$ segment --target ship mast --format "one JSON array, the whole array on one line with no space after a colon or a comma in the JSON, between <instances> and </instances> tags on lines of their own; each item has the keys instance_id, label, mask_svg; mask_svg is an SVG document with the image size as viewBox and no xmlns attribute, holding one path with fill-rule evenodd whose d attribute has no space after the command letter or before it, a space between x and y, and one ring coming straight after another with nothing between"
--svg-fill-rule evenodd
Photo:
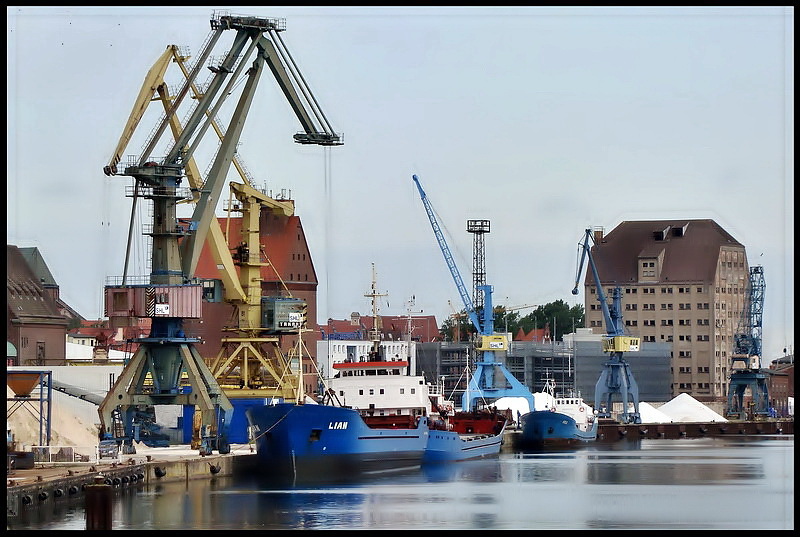
<instances>
[{"instance_id":1,"label":"ship mast","mask_svg":"<svg viewBox=\"0 0 800 537\"><path fill-rule=\"evenodd\" d=\"M381 294L377 292L376 283L376 275L375 264L372 262L372 280L371 293L365 294L364 297L370 297L372 302L372 315L373 319L372 328L369 333L370 339L372 342L372 350L370 353L370 361L379 359L380 355L381 325L381 320L378 311L378 307L377 298L383 296L387 296L387 293Z\"/></svg>"}]
</instances>

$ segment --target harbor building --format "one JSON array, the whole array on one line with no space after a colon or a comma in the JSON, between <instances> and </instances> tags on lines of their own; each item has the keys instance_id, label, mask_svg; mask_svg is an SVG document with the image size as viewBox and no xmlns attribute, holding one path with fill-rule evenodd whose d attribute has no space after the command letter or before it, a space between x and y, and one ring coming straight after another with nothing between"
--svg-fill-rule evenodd
<instances>
[{"instance_id":1,"label":"harbor building","mask_svg":"<svg viewBox=\"0 0 800 537\"><path fill-rule=\"evenodd\" d=\"M671 387L672 397L685 392L702 402L717 402L726 400L733 344L748 297L749 268L745 247L715 222L709 219L688 220L624 221L606 235L600 228L594 230L595 245L592 249L600 279L609 297L617 285L622 289L622 313L626 331L641 338L642 344L665 343L672 345L671 366ZM585 317L586 327L601 335L606 330L594 280L590 272L584 282ZM636 372L636 379L645 379ZM625 359L633 360L631 353Z\"/></svg>"},{"instance_id":2,"label":"harbor building","mask_svg":"<svg viewBox=\"0 0 800 537\"><path fill-rule=\"evenodd\" d=\"M7 361L7 365L64 365L66 356L66 333L71 325L80 325L81 317L60 298L59 288L37 247L19 248L14 245L7 245L7 339L16 352L12 359Z\"/></svg>"}]
</instances>

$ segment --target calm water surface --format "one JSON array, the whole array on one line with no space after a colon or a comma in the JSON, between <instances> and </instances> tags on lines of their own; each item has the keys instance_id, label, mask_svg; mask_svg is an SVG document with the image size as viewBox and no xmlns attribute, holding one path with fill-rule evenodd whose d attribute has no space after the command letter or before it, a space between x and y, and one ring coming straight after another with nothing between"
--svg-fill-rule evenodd
<instances>
[{"instance_id":1,"label":"calm water surface","mask_svg":"<svg viewBox=\"0 0 800 537\"><path fill-rule=\"evenodd\" d=\"M497 458L434 466L403 473L376 476L357 483L320 487L266 485L255 479L216 478L209 480L141 486L116 493L113 510L114 529L128 530L211 529L666 529L794 529L794 436L785 436L625 441L610 444L595 443L570 451L503 453ZM52 511L25 510L9 529L85 529L85 516L81 500L54 505Z\"/></svg>"}]
</instances>

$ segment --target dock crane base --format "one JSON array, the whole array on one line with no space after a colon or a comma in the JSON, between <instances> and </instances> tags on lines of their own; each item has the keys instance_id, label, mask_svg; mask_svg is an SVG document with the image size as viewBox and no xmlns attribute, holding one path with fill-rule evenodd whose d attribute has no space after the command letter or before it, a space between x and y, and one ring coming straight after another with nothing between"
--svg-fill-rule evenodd
<instances>
[{"instance_id":1,"label":"dock crane base","mask_svg":"<svg viewBox=\"0 0 800 537\"><path fill-rule=\"evenodd\" d=\"M615 356L604 363L604 368L596 384L595 391L595 407L598 418L611 418L612 399L615 395L619 395L623 406L622 419L623 423L641 424L641 418L639 412L639 395L638 386L627 362L620 357ZM629 399L634 405L634 411L629 413L628 408Z\"/></svg>"},{"instance_id":2,"label":"dock crane base","mask_svg":"<svg viewBox=\"0 0 800 537\"><path fill-rule=\"evenodd\" d=\"M484 399L496 400L505 397L524 397L528 402L530 410L534 410L534 399L529 389L511 374L503 364L498 362L481 362L476 365L476 370L470 381L469 388L462 398L462 411L472 411L474 402ZM503 388L494 387L498 373L505 378L509 387ZM491 379L488 383L486 379Z\"/></svg>"},{"instance_id":3,"label":"dock crane base","mask_svg":"<svg viewBox=\"0 0 800 537\"><path fill-rule=\"evenodd\" d=\"M730 376L726 418L731 419L749 420L748 411L744 403L744 395L749 387L752 398L752 419L769 417L768 375L758 370L733 371Z\"/></svg>"},{"instance_id":4,"label":"dock crane base","mask_svg":"<svg viewBox=\"0 0 800 537\"><path fill-rule=\"evenodd\" d=\"M200 441L200 451L202 455L211 454L215 448L221 455L231 452L226 432L232 418L233 406L219 387L195 347L190 343L166 339L157 343L143 343L128 363L98 408L101 422L101 440L114 439L131 453L134 440L139 440L139 424L135 419L142 407L161 405L195 405L200 407L202 417ZM187 393L176 383L166 379L163 390L159 389L165 371L185 373L191 390ZM121 430L111 426L117 413L121 422Z\"/></svg>"}]
</instances>

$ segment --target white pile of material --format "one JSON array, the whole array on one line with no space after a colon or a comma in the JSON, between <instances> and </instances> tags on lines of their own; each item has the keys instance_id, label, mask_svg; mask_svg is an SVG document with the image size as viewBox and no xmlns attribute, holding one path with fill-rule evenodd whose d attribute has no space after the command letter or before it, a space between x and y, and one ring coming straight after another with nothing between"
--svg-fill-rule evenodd
<instances>
[{"instance_id":1,"label":"white pile of material","mask_svg":"<svg viewBox=\"0 0 800 537\"><path fill-rule=\"evenodd\" d=\"M646 402L639 402L639 412L642 423L668 423L673 420L667 415Z\"/></svg>"},{"instance_id":2,"label":"white pile of material","mask_svg":"<svg viewBox=\"0 0 800 537\"><path fill-rule=\"evenodd\" d=\"M510 409L515 420L517 416L517 411L521 415L530 411L527 399L523 397L503 397L496 400L493 404L498 410L503 410Z\"/></svg>"},{"instance_id":3,"label":"white pile of material","mask_svg":"<svg viewBox=\"0 0 800 537\"><path fill-rule=\"evenodd\" d=\"M675 422L724 422L729 421L686 393L681 393L670 401L658 408L659 411L668 416L670 421Z\"/></svg>"}]
</instances>

